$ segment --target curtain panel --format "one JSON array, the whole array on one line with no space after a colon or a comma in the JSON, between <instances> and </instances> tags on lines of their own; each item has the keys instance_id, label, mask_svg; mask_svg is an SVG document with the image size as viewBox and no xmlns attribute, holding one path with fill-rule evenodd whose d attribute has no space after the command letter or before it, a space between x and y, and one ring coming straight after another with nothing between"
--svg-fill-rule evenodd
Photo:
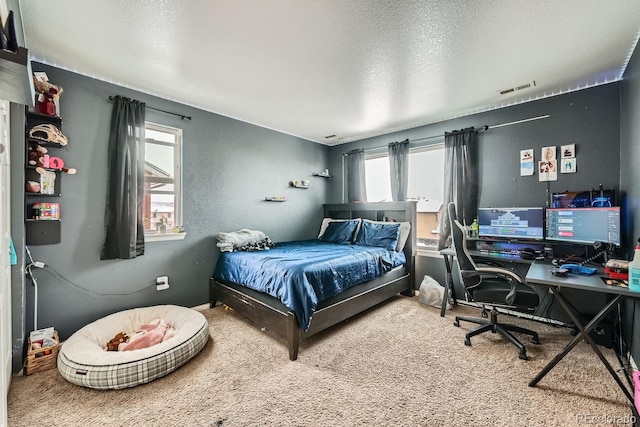
<instances>
[{"instance_id":1,"label":"curtain panel","mask_svg":"<svg viewBox=\"0 0 640 427\"><path fill-rule=\"evenodd\" d=\"M449 246L451 232L447 207L450 202L455 202L458 219L462 224L470 225L477 214L479 197L478 190L479 173L478 168L478 154L477 131L472 127L461 130L445 133L445 162L443 204L444 208L440 221L438 250L444 249Z\"/></svg>"},{"instance_id":2,"label":"curtain panel","mask_svg":"<svg viewBox=\"0 0 640 427\"><path fill-rule=\"evenodd\" d=\"M359 202L367 200L366 191L365 166L365 158L364 149L357 149L351 151L346 154L347 158L347 175L348 179L347 183L348 197L349 202Z\"/></svg>"},{"instance_id":3,"label":"curtain panel","mask_svg":"<svg viewBox=\"0 0 640 427\"><path fill-rule=\"evenodd\" d=\"M105 239L101 255L101 260L114 259L130 259L144 254L143 198L144 194L144 154L145 132L145 104L141 102L116 95L113 99L113 106L108 151L108 169L107 196L105 212Z\"/></svg>"},{"instance_id":4,"label":"curtain panel","mask_svg":"<svg viewBox=\"0 0 640 427\"><path fill-rule=\"evenodd\" d=\"M390 178L392 198L393 201L406 201L407 196L408 180L409 145L409 139L404 140L406 141L389 143L388 146L388 150L390 166Z\"/></svg>"}]
</instances>

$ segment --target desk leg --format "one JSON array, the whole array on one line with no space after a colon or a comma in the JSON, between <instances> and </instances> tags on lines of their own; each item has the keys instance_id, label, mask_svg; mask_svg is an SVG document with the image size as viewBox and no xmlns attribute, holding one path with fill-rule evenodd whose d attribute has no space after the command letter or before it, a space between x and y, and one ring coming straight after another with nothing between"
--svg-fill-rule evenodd
<instances>
[{"instance_id":1,"label":"desk leg","mask_svg":"<svg viewBox=\"0 0 640 427\"><path fill-rule=\"evenodd\" d=\"M447 306L449 295L450 292L454 305L456 302L455 291L453 287L452 270L452 256L448 255L443 255L446 269L445 276L445 282L443 298L441 308L441 317L445 317L446 306Z\"/></svg>"},{"instance_id":2,"label":"desk leg","mask_svg":"<svg viewBox=\"0 0 640 427\"><path fill-rule=\"evenodd\" d=\"M572 341L568 343L560 353L553 358L528 385L535 386L565 355L583 339L585 339L593 349L626 396L633 404L634 400L630 393L615 371L604 356L589 334L607 315L617 304L622 297L617 294L587 325L583 326L576 312L572 309L571 305L562 294L559 289L555 287L551 287L551 289L565 311L579 330L579 332Z\"/></svg>"}]
</instances>

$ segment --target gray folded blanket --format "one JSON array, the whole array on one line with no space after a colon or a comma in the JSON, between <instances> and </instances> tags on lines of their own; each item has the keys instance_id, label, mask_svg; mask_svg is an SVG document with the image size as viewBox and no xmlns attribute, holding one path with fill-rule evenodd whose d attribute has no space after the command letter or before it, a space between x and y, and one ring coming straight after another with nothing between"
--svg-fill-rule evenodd
<instances>
[{"instance_id":1,"label":"gray folded blanket","mask_svg":"<svg viewBox=\"0 0 640 427\"><path fill-rule=\"evenodd\" d=\"M217 246L220 248L221 252L242 251L269 250L268 249L275 246L268 236L261 231L248 229L243 229L233 232L222 232L217 235L218 241Z\"/></svg>"}]
</instances>

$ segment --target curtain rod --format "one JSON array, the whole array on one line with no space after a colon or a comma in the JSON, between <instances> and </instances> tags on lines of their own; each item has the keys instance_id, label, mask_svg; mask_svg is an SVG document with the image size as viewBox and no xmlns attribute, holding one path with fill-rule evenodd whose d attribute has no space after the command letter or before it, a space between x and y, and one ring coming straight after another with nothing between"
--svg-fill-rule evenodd
<instances>
[{"instance_id":1,"label":"curtain rod","mask_svg":"<svg viewBox=\"0 0 640 427\"><path fill-rule=\"evenodd\" d=\"M477 131L478 130L486 131L493 128L498 128L537 120L549 118L551 116L548 114L540 116L533 117L506 123L490 125L486 125L477 127ZM414 139L409 139L409 143L423 141L436 138L444 138L444 134L435 135ZM365 149L368 150L374 150L380 148L385 148L386 144L385 146L373 147ZM344 153L343 156L347 156L347 153Z\"/></svg>"},{"instance_id":2,"label":"curtain rod","mask_svg":"<svg viewBox=\"0 0 640 427\"><path fill-rule=\"evenodd\" d=\"M538 116L506 123L473 127L479 130L486 131L493 128L505 127L508 126L522 123L532 121L549 118L551 116L547 114L547 115ZM444 135L436 135L410 140L408 142L416 142L429 139L444 137Z\"/></svg>"},{"instance_id":3,"label":"curtain rod","mask_svg":"<svg viewBox=\"0 0 640 427\"><path fill-rule=\"evenodd\" d=\"M145 108L161 112L168 114L177 116L181 118L182 120L186 119L190 120L193 118L190 116L188 116L164 110L152 107L151 107L147 105ZM109 96L109 100L113 101L115 97L113 96Z\"/></svg>"}]
</instances>

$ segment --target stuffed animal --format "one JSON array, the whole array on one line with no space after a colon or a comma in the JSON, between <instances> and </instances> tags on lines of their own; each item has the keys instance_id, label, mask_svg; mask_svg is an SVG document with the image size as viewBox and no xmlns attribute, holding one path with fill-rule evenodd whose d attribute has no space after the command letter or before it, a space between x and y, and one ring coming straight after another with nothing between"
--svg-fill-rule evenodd
<instances>
[{"instance_id":1,"label":"stuffed animal","mask_svg":"<svg viewBox=\"0 0 640 427\"><path fill-rule=\"evenodd\" d=\"M40 113L53 116L58 115L56 103L63 91L63 88L57 85L52 84L45 80L40 80L34 77L33 80L35 90L38 94L35 105L35 110Z\"/></svg>"},{"instance_id":2,"label":"stuffed animal","mask_svg":"<svg viewBox=\"0 0 640 427\"><path fill-rule=\"evenodd\" d=\"M129 338L127 334L123 332L120 332L106 344L107 351L118 351L119 349L120 344L125 343L129 340Z\"/></svg>"},{"instance_id":3,"label":"stuffed animal","mask_svg":"<svg viewBox=\"0 0 640 427\"><path fill-rule=\"evenodd\" d=\"M41 175L47 173L46 168L61 170L63 173L74 174L77 172L75 168L68 168L64 167L64 162L58 158L49 158L47 149L39 145L29 145L28 150L28 164L36 167L35 171ZM55 161L50 161L50 159L55 159Z\"/></svg>"}]
</instances>

